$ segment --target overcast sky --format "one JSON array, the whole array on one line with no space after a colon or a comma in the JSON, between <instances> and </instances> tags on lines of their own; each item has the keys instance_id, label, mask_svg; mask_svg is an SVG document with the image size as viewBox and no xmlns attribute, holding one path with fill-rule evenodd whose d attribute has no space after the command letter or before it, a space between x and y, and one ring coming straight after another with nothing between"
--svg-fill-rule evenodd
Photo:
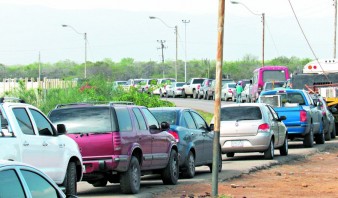
<instances>
[{"instance_id":1,"label":"overcast sky","mask_svg":"<svg viewBox=\"0 0 338 198\"><path fill-rule=\"evenodd\" d=\"M38 61L40 51L42 62L54 63L58 61L68 59L80 63L84 61L85 48L83 34L77 34L72 28L62 27L62 23L71 26L80 33L87 32L88 44L87 61L98 61L108 58L118 62L122 58L130 57L138 61L161 61L161 54L160 45L156 40L165 40L164 60L175 60L175 36L173 27L177 25L178 29L178 59L185 60L185 27L181 20L191 20L186 26L187 59L215 59L217 42L218 0L54 0L0 0L0 63L7 65L20 64L29 64ZM226 0L225 5L224 50L224 60L229 61L242 59L246 55L252 55L260 59L262 58L262 28L261 13L265 13L265 59L269 60L279 56L307 58L314 58L303 36L294 16L288 0L241 0L241 4L232 4ZM333 58L334 11L333 0L290 0L306 35L318 58ZM155 16L163 20L154 19L150 20L148 16ZM254 15L249 10L259 15Z\"/></svg>"}]
</instances>

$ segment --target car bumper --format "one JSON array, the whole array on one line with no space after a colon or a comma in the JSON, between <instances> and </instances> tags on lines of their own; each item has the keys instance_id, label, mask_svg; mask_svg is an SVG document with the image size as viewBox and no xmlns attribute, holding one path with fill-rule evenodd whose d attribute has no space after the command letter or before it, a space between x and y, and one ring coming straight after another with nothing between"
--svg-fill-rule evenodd
<instances>
[{"instance_id":1,"label":"car bumper","mask_svg":"<svg viewBox=\"0 0 338 198\"><path fill-rule=\"evenodd\" d=\"M119 172L123 172L127 170L129 160L129 156L125 155L118 155L120 156L115 156L103 157L99 159L83 159L83 164L85 168L84 170L84 174L87 174L95 172L102 172L111 171L113 170Z\"/></svg>"},{"instance_id":2,"label":"car bumper","mask_svg":"<svg viewBox=\"0 0 338 198\"><path fill-rule=\"evenodd\" d=\"M220 137L220 141L222 152L222 153L237 152L259 152L267 150L269 146L269 144L271 140L271 134L269 133L259 133L255 136L251 136L233 137Z\"/></svg>"}]
</instances>

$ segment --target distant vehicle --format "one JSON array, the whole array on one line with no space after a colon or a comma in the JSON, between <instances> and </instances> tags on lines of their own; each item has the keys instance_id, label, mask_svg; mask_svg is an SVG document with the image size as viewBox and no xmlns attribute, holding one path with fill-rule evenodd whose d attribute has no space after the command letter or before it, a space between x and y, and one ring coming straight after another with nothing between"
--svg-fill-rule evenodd
<instances>
[{"instance_id":1,"label":"distant vehicle","mask_svg":"<svg viewBox=\"0 0 338 198\"><path fill-rule=\"evenodd\" d=\"M227 101L230 99L232 99L233 95L236 95L236 83L226 83L222 86L222 90L221 99Z\"/></svg>"},{"instance_id":2,"label":"distant vehicle","mask_svg":"<svg viewBox=\"0 0 338 198\"><path fill-rule=\"evenodd\" d=\"M157 82L156 88L153 90L153 94L155 95L159 95L160 97L164 97L166 94L166 86L174 82L175 82L177 81L173 78L160 78L162 79L158 79Z\"/></svg>"},{"instance_id":3,"label":"distant vehicle","mask_svg":"<svg viewBox=\"0 0 338 198\"><path fill-rule=\"evenodd\" d=\"M201 87L199 89L197 94L198 94L197 98L200 99L206 99L206 94L208 89L210 88L211 84L211 82L215 79L211 79L207 78L209 79L205 79L201 85Z\"/></svg>"},{"instance_id":4,"label":"distant vehicle","mask_svg":"<svg viewBox=\"0 0 338 198\"><path fill-rule=\"evenodd\" d=\"M128 83L126 82L128 81L114 81L112 85L112 89L114 89L114 90L118 88L118 87L122 87L121 88Z\"/></svg>"},{"instance_id":5,"label":"distant vehicle","mask_svg":"<svg viewBox=\"0 0 338 198\"><path fill-rule=\"evenodd\" d=\"M237 84L240 84L243 88L247 85L245 84L251 84L252 82L252 80L248 79L243 79L238 81L237 80Z\"/></svg>"},{"instance_id":6,"label":"distant vehicle","mask_svg":"<svg viewBox=\"0 0 338 198\"><path fill-rule=\"evenodd\" d=\"M180 97L182 96L182 92L183 88L182 88L185 83L186 82L174 82L169 85L167 85L166 90L166 97L171 97L175 98L176 97Z\"/></svg>"},{"instance_id":7,"label":"distant vehicle","mask_svg":"<svg viewBox=\"0 0 338 198\"><path fill-rule=\"evenodd\" d=\"M59 105L49 113L49 117L54 124L63 123L67 126L67 135L76 141L81 152L85 169L83 180L91 184L95 187L101 187L106 186L108 181L112 183L120 183L121 192L129 194L135 194L139 192L141 175L152 174L160 174L164 184L176 184L178 179L178 150L176 141L174 137L165 131L170 128L167 122L160 124L148 108L142 106L128 105L131 103L118 101L107 104L89 104L84 103Z\"/></svg>"},{"instance_id":8,"label":"distant vehicle","mask_svg":"<svg viewBox=\"0 0 338 198\"><path fill-rule=\"evenodd\" d=\"M52 198L66 198L66 196L60 188L56 184L51 178L41 171L30 165L22 163L16 161L0 160L0 187L1 185L0 192L1 198L25 198L23 197L41 198L45 197Z\"/></svg>"},{"instance_id":9,"label":"distant vehicle","mask_svg":"<svg viewBox=\"0 0 338 198\"><path fill-rule=\"evenodd\" d=\"M331 140L331 138L336 138L336 137L335 118L331 112L332 110L334 113L338 111L337 110L336 108L332 108L331 111L329 109L326 102L323 97L317 94L310 94L311 98L313 99L314 103L317 103L322 112L324 122L324 126L325 140Z\"/></svg>"},{"instance_id":10,"label":"distant vehicle","mask_svg":"<svg viewBox=\"0 0 338 198\"><path fill-rule=\"evenodd\" d=\"M193 98L197 99L198 93L199 88L200 90L201 85L206 78L190 78L183 87L182 96L184 98L188 98L186 97L191 96Z\"/></svg>"},{"instance_id":11,"label":"distant vehicle","mask_svg":"<svg viewBox=\"0 0 338 198\"><path fill-rule=\"evenodd\" d=\"M157 85L157 79L142 79L136 86L139 92L146 93L151 93L152 89Z\"/></svg>"},{"instance_id":12,"label":"distant vehicle","mask_svg":"<svg viewBox=\"0 0 338 198\"><path fill-rule=\"evenodd\" d=\"M242 104L244 102L250 103L251 101L251 94L252 84L246 84L241 94L241 100Z\"/></svg>"},{"instance_id":13,"label":"distant vehicle","mask_svg":"<svg viewBox=\"0 0 338 198\"><path fill-rule=\"evenodd\" d=\"M128 79L127 83L123 85L122 84L123 89L128 91L130 88L131 87L136 87L136 85L137 85L141 82L142 82L143 79Z\"/></svg>"},{"instance_id":14,"label":"distant vehicle","mask_svg":"<svg viewBox=\"0 0 338 198\"><path fill-rule=\"evenodd\" d=\"M215 98L215 92L216 80L213 80L211 83L211 84L208 90L207 89L206 99L209 100L214 100ZM231 79L222 79L222 86L221 84L222 88L226 83L235 83L235 81Z\"/></svg>"},{"instance_id":15,"label":"distant vehicle","mask_svg":"<svg viewBox=\"0 0 338 198\"><path fill-rule=\"evenodd\" d=\"M282 121L287 118L284 116L279 116L270 105L261 103L238 103L236 104L225 105L221 107L220 139L220 143L222 146L222 153L227 155L227 157L233 157L235 153L258 152L264 152L264 159L274 159L274 149L278 148L280 152L280 155L288 155L288 133L286 127ZM214 126L213 117L211 124L211 129Z\"/></svg>"},{"instance_id":16,"label":"distant vehicle","mask_svg":"<svg viewBox=\"0 0 338 198\"><path fill-rule=\"evenodd\" d=\"M288 67L284 66L266 66L255 69L253 73L252 90L251 94L252 100L254 103L258 99L259 95L263 88L263 86L265 82L274 81L286 81L291 78L290 77Z\"/></svg>"},{"instance_id":17,"label":"distant vehicle","mask_svg":"<svg viewBox=\"0 0 338 198\"><path fill-rule=\"evenodd\" d=\"M262 91L266 91L275 89L276 88L283 88L285 86L286 82L284 81L273 81L271 82L265 82L263 86Z\"/></svg>"},{"instance_id":18,"label":"distant vehicle","mask_svg":"<svg viewBox=\"0 0 338 198\"><path fill-rule=\"evenodd\" d=\"M180 156L179 165L180 171L184 177L189 178L193 178L195 175L195 167L205 165L209 166L209 167L212 172L213 152L213 146L214 132L210 130L209 126L202 116L197 112L192 109L188 108L176 107L159 107L157 108L151 108L149 109L160 122L168 122L170 125L170 129L167 131L171 134L177 139L178 148ZM222 163L221 152L219 158L219 164L218 171L220 172L222 169Z\"/></svg>"},{"instance_id":19,"label":"distant vehicle","mask_svg":"<svg viewBox=\"0 0 338 198\"><path fill-rule=\"evenodd\" d=\"M317 61L318 60L314 60L306 64L303 68L303 73L306 74L323 74L334 73L338 73L338 59L320 59Z\"/></svg>"}]
</instances>

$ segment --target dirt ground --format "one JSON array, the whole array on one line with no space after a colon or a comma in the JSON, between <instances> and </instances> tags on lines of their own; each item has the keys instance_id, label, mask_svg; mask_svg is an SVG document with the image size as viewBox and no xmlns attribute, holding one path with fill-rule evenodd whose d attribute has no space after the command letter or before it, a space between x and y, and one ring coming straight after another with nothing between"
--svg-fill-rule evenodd
<instances>
[{"instance_id":1,"label":"dirt ground","mask_svg":"<svg viewBox=\"0 0 338 198\"><path fill-rule=\"evenodd\" d=\"M238 178L223 182L218 183L218 193L220 198L253 198L276 197L313 197L317 198L322 197L329 198L334 197L338 197L338 150L332 150L325 152L317 153L301 161L297 161L283 165L274 166L268 169L244 175ZM169 191L164 192L156 197L177 197L181 198L185 197L194 198L211 197L212 188L210 183L201 183L203 182L191 185L180 185Z\"/></svg>"}]
</instances>

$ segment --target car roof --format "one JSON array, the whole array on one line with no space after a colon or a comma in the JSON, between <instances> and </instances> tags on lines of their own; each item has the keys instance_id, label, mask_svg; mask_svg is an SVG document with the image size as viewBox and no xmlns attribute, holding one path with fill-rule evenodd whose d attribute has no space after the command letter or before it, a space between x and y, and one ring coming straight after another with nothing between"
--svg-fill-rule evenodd
<instances>
[{"instance_id":1,"label":"car roof","mask_svg":"<svg viewBox=\"0 0 338 198\"><path fill-rule=\"evenodd\" d=\"M196 111L190 108L182 107L152 107L154 108L149 108L149 110L154 110L158 111L162 110L171 111L178 111L187 110Z\"/></svg>"},{"instance_id":2,"label":"car roof","mask_svg":"<svg viewBox=\"0 0 338 198\"><path fill-rule=\"evenodd\" d=\"M254 106L261 107L266 105L268 104L262 103L238 103L234 104L230 104L222 105L221 108L232 107L239 107L250 106Z\"/></svg>"}]
</instances>

